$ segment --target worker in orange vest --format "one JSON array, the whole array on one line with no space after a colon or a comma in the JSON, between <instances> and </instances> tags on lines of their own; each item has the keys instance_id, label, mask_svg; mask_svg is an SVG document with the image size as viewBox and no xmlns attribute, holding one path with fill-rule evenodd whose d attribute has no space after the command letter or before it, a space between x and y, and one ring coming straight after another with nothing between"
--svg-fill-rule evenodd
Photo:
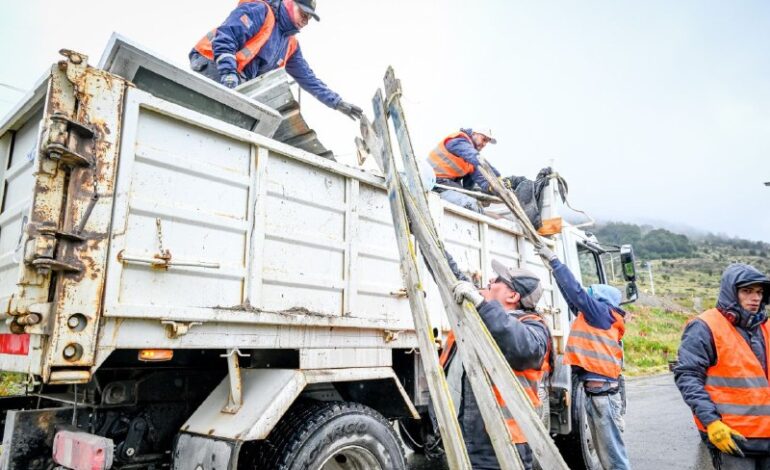
<instances>
[{"instance_id":1,"label":"worker in orange vest","mask_svg":"<svg viewBox=\"0 0 770 470\"><path fill-rule=\"evenodd\" d=\"M468 299L476 308L481 318L502 352L533 405L537 407L541 405L538 390L544 376L552 369L550 364L551 348L551 334L543 319L534 309L543 293L538 276L527 269L509 268L494 260L491 266L498 276L490 282L487 288L479 291L470 281L458 281L453 288L454 298L459 304ZM463 370L459 420L473 470L491 470L500 468L474 396L467 378ZM515 444L526 470L533 468L533 455L525 437L514 420L509 416L506 421L511 438ZM453 360L455 348L451 334L441 358L442 365L448 368L448 362ZM508 411L499 392L495 389L496 398L504 413Z\"/></svg>"},{"instance_id":2,"label":"worker in orange vest","mask_svg":"<svg viewBox=\"0 0 770 470\"><path fill-rule=\"evenodd\" d=\"M627 470L631 468L623 438L625 406L625 393L622 380L623 354L622 340L625 330L625 313L619 306L623 296L617 288L604 284L594 284L585 290L572 273L544 243L538 250L538 254L550 264L554 279L571 310L576 316L572 324L565 351L563 363L571 366L586 394L586 412L588 424L599 459L605 470Z\"/></svg>"},{"instance_id":3,"label":"worker in orange vest","mask_svg":"<svg viewBox=\"0 0 770 470\"><path fill-rule=\"evenodd\" d=\"M768 349L770 345L770 328L767 323L766 308L770 299L770 279L754 267L743 264L731 264L722 275L720 292L715 307L704 312L686 326L678 353L678 361L674 371L676 384L686 403L692 410L697 428L710 451L715 469L770 469L770 386L768 382Z\"/></svg>"},{"instance_id":4,"label":"worker in orange vest","mask_svg":"<svg viewBox=\"0 0 770 470\"><path fill-rule=\"evenodd\" d=\"M477 168L480 164L479 157L482 150L489 144L496 144L497 142L489 128L474 129L464 128L457 132L453 133L441 140L436 147L429 155L428 160L436 175L436 183L461 189L472 190L477 187L483 191L488 191L488 183L481 173ZM457 191L438 188L435 191L440 193L442 199L476 212L483 213L483 209L478 201L471 196ZM497 177L501 176L498 171L492 168Z\"/></svg>"},{"instance_id":5,"label":"worker in orange vest","mask_svg":"<svg viewBox=\"0 0 770 470\"><path fill-rule=\"evenodd\" d=\"M287 73L293 77L302 88L326 105L343 113L353 119L360 119L363 109L345 101L316 76L304 58L296 36L312 19L320 20L316 10L316 0L239 0L238 5L221 25L199 40L189 55L192 70L220 83L230 89L272 70L285 67Z\"/></svg>"}]
</instances>

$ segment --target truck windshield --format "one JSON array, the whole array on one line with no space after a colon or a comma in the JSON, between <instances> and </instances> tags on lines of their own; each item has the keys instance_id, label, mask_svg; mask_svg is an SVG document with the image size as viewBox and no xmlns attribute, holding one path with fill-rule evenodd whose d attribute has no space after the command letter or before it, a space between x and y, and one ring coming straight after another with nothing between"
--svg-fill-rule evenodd
<instances>
[{"instance_id":1,"label":"truck windshield","mask_svg":"<svg viewBox=\"0 0 770 470\"><path fill-rule=\"evenodd\" d=\"M594 252L593 252L584 246L578 244L578 255L579 259L582 284L587 287L592 284L597 284L602 282L601 280L599 267L597 261L597 257Z\"/></svg>"}]
</instances>

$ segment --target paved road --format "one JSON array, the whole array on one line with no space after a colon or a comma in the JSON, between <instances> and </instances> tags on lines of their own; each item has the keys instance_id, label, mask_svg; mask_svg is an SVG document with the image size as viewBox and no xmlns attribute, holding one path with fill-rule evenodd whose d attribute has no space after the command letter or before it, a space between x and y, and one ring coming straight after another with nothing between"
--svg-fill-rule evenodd
<instances>
[{"instance_id":1,"label":"paved road","mask_svg":"<svg viewBox=\"0 0 770 470\"><path fill-rule=\"evenodd\" d=\"M666 469L691 470L712 469L711 462L707 451L701 443L689 409L684 403L674 383L672 374L628 381L628 406L626 418L626 437L630 460L635 470L649 470Z\"/></svg>"},{"instance_id":2,"label":"paved road","mask_svg":"<svg viewBox=\"0 0 770 470\"><path fill-rule=\"evenodd\" d=\"M712 468L708 454L701 443L690 412L682 400L671 374L640 379L628 380L628 407L626 419L626 436L629 455L634 470L700 470ZM410 456L410 468L424 470L444 470L446 466L436 463L426 462L418 456Z\"/></svg>"}]
</instances>

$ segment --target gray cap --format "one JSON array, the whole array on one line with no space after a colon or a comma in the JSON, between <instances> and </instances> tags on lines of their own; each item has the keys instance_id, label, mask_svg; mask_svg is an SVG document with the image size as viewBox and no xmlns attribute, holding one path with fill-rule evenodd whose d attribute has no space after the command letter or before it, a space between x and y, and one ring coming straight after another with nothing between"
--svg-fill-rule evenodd
<instances>
[{"instance_id":1,"label":"gray cap","mask_svg":"<svg viewBox=\"0 0 770 470\"><path fill-rule=\"evenodd\" d=\"M304 11L308 14L312 16L316 21L320 21L320 17L316 13L316 0L295 0L295 3Z\"/></svg>"},{"instance_id":2,"label":"gray cap","mask_svg":"<svg viewBox=\"0 0 770 470\"><path fill-rule=\"evenodd\" d=\"M542 288L539 277L534 273L528 269L507 267L496 260L492 260L492 267L495 272L505 284L521 296L521 306L525 309L534 310L542 295Z\"/></svg>"}]
</instances>

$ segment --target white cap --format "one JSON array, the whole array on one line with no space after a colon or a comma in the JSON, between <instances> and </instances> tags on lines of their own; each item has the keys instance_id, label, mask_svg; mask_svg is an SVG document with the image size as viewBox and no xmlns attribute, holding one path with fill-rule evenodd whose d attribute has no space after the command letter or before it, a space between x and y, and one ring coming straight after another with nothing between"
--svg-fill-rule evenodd
<instances>
[{"instance_id":1,"label":"white cap","mask_svg":"<svg viewBox=\"0 0 770 470\"><path fill-rule=\"evenodd\" d=\"M477 129L475 127L472 132L476 133L481 134L489 138L491 144L496 144L497 142L491 130L491 128L482 127Z\"/></svg>"}]
</instances>

